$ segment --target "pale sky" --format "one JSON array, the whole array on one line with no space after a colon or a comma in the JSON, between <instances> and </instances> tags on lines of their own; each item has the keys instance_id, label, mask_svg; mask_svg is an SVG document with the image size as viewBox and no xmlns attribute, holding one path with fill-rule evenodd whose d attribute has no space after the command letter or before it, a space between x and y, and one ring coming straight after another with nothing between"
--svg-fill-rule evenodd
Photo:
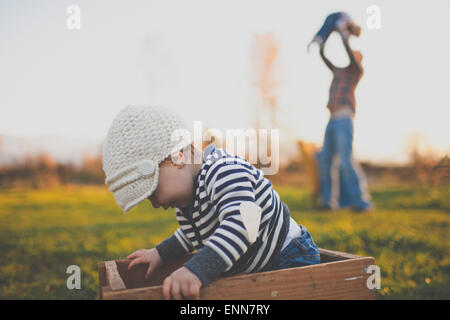
<instances>
[{"instance_id":1,"label":"pale sky","mask_svg":"<svg viewBox=\"0 0 450 320\"><path fill-rule=\"evenodd\" d=\"M415 134L444 154L450 151L449 117L450 51L450 1L294 1L229 0L129 1L80 1L0 0L0 135L31 137L46 135L89 138L102 141L111 122L120 109L129 104L160 104L176 109L189 121L202 120L205 126L221 129L252 128L257 102L251 60L253 35L271 33L280 43L277 79L279 83L279 117L281 137L296 151L295 138L321 144L329 115L326 106L331 74L321 60L316 46L307 54L306 46L330 12L345 11L362 27L361 37L350 41L351 46L363 52L365 73L356 91L357 107L354 130L354 151L357 159L380 161L405 161L406 146L411 135ZM326 53L335 64L344 66L348 60L338 37L333 35L327 44ZM69 30L66 25L69 15L66 11L70 5L78 5L81 11L81 29ZM369 29L367 7L377 5L380 9L380 29Z\"/></svg>"}]
</instances>

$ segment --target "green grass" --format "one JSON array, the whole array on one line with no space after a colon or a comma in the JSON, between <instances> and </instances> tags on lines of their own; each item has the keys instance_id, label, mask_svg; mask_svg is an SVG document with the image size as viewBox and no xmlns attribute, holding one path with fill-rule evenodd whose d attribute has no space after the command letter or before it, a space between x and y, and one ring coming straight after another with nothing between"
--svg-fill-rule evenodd
<instances>
[{"instance_id":1,"label":"green grass","mask_svg":"<svg viewBox=\"0 0 450 320\"><path fill-rule=\"evenodd\" d=\"M123 215L106 187L79 186L37 190L27 189L1 190L0 199L0 299L98 299L97 262L121 258L140 248L150 248L171 234L177 226L173 210L154 210L148 202L142 203L127 215ZM380 299L450 299L450 269L449 246L450 200L448 188L426 187L413 187L379 188L371 191L377 210L368 214L359 214L344 210L331 213L315 212L311 210L307 191L290 187L276 188L282 199L290 207L293 218L308 228L319 247L374 257L381 271ZM67 277L66 270L69 265L78 265L81 269L81 290L68 290L66 286Z\"/></svg>"}]
</instances>

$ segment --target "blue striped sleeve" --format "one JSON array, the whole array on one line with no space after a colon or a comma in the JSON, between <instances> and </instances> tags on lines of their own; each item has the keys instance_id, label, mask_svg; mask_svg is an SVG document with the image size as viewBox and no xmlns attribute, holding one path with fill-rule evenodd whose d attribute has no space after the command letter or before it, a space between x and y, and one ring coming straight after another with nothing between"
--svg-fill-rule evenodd
<instances>
[{"instance_id":1,"label":"blue striped sleeve","mask_svg":"<svg viewBox=\"0 0 450 320\"><path fill-rule=\"evenodd\" d=\"M252 173L252 167L243 162L231 163L224 161L217 161L208 170L205 177L205 189L210 198L219 217L220 224L205 244L214 250L225 262L227 266L227 270L231 268L242 255L247 251L250 244L248 240L248 235L239 210L240 206L243 202L251 202L255 203L255 179Z\"/></svg>"}]
</instances>

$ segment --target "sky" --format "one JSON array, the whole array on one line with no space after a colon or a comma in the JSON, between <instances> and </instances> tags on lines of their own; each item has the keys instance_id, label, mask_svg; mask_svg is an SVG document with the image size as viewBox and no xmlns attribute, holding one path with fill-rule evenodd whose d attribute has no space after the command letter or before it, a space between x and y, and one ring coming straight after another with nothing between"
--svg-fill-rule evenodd
<instances>
[{"instance_id":1,"label":"sky","mask_svg":"<svg viewBox=\"0 0 450 320\"><path fill-rule=\"evenodd\" d=\"M450 152L449 115L450 54L449 31L450 0L421 1L293 1L230 0L86 1L0 0L0 135L27 137L54 136L102 141L115 115L126 105L163 105L178 110L189 123L200 119L205 127L224 129L252 128L257 110L261 110L254 82L252 52L254 35L271 33L280 45L276 74L278 101L278 126L285 151L297 152L295 141L300 139L322 144L329 113L326 107L331 74L321 60L316 46L307 52L306 47L329 13L345 10L362 28L361 37L351 39L350 45L363 53L364 74L356 91L357 109L354 124L354 155L360 160L402 162L407 160L407 149L412 137L419 137L424 145L445 154ZM337 66L345 66L348 60L339 37L334 34L327 42L325 53ZM67 10L72 4L80 8L80 28L71 30L66 26L70 15ZM379 7L379 29L368 28L367 21L373 16L367 10L372 5Z\"/></svg>"}]
</instances>

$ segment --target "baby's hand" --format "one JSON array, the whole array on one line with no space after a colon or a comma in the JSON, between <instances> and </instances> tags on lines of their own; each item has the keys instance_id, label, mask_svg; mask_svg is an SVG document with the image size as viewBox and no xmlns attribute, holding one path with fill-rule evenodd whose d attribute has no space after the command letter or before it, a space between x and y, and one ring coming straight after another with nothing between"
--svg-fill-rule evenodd
<instances>
[{"instance_id":1,"label":"baby's hand","mask_svg":"<svg viewBox=\"0 0 450 320\"><path fill-rule=\"evenodd\" d=\"M173 299L180 300L183 298L190 299L199 299L200 295L200 289L202 284L198 277L185 267L181 267L175 271L163 281L163 295L166 300L170 299L172 294Z\"/></svg>"},{"instance_id":2,"label":"baby's hand","mask_svg":"<svg viewBox=\"0 0 450 320\"><path fill-rule=\"evenodd\" d=\"M134 265L139 264L149 264L149 266L146 273L145 278L148 278L153 271L162 265L162 261L160 256L156 248L150 249L141 249L136 251L128 256L127 259L133 259L128 266L129 271Z\"/></svg>"}]
</instances>

